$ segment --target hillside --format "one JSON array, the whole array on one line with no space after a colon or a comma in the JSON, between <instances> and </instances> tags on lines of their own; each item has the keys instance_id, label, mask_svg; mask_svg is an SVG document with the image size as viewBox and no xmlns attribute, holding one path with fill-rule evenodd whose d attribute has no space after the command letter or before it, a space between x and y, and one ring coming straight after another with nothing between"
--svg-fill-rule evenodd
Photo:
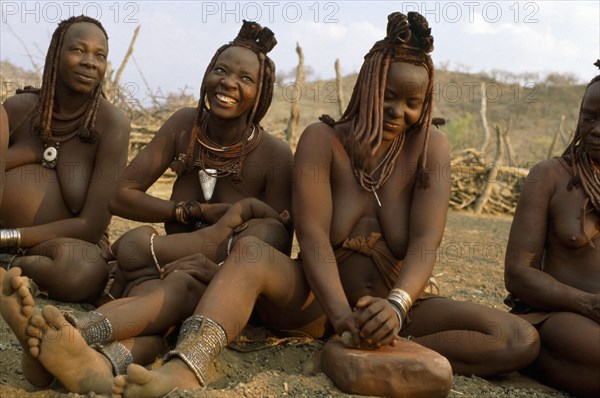
<instances>
[{"instance_id":1,"label":"hillside","mask_svg":"<svg viewBox=\"0 0 600 398\"><path fill-rule=\"evenodd\" d=\"M198 397L217 398L241 396L255 398L270 396L352 398L359 396L344 394L319 370L319 349L323 344L320 340L268 339L251 329L243 338L246 344L232 344L217 361L209 388L199 391L174 390L168 397ZM506 294L503 278L503 258L511 222L511 217L476 216L470 213L450 211L442 245L438 251L434 273L443 295L456 300L469 301L504 310L503 298ZM551 139L561 115L566 114L565 129L571 128L575 123L583 86L546 84L539 86L536 96L537 102L516 101L508 94L502 95L498 102L488 104L489 124L504 123L509 114L513 117L513 142L520 158L534 161L545 157ZM438 72L439 91L446 94L441 96L434 114L448 119L448 124L440 129L448 135L454 149L478 145L481 139L479 113L480 99L477 81L496 82L488 77L442 70ZM456 375L449 398L477 397L518 398L565 398L570 397L513 372L509 375L487 380ZM0 319L0 392L0 397L63 398L83 397L76 394L69 394L56 383L46 390L35 389L25 379L20 364L22 348L4 320ZM306 83L299 104L301 114L300 131L324 112L338 117L334 83L328 81ZM127 109L135 124L152 131L164 115L169 115L177 106L195 106L195 99L172 94L163 106L152 109ZM268 130L282 134L290 113L291 101L284 96L284 86L279 86L273 104L263 123ZM0 71L3 93L17 85L35 84L35 76L2 61ZM141 224L114 216L110 226L110 240ZM169 197L173 180L161 179L149 189L149 193L163 198ZM36 298L38 306L51 303L69 311L82 311L90 308ZM450 95L450 88L457 87L474 87L473 96L463 95L455 100ZM356 75L343 78L345 101L349 99ZM497 83L503 92L510 93L510 84ZM142 128L136 128L136 137L149 135L141 133ZM89 397L101 395L90 393Z\"/></svg>"},{"instance_id":2,"label":"hillside","mask_svg":"<svg viewBox=\"0 0 600 398\"><path fill-rule=\"evenodd\" d=\"M37 76L35 72L27 71L8 62L4 61L0 61L0 101L5 101L8 97L12 95L17 88L22 88L25 86L29 85L38 87L41 83L41 79Z\"/></svg>"},{"instance_id":3,"label":"hillside","mask_svg":"<svg viewBox=\"0 0 600 398\"><path fill-rule=\"evenodd\" d=\"M485 82L487 89L487 115L490 129L496 124L505 128L508 118L513 119L510 134L516 154L516 161L522 166L545 159L562 115L565 115L564 128L570 138L575 127L580 102L585 86L573 84L570 80L554 76L541 79L525 75L515 76L500 72L494 76L460 72L441 69L436 71L435 100L434 116L446 118L447 123L439 129L445 133L454 150L479 146L483 139L480 114L481 84ZM335 118L339 117L335 81L310 81L301 86L299 94L295 96L292 83L278 83L275 89L273 103L262 124L268 130L282 137L289 117L292 101L298 100L300 115L299 132L324 113L329 114ZM195 106L196 98L171 93L163 103L151 108L127 108L134 124L153 130L159 126L173 111L182 106ZM17 88L26 85L39 85L39 80L34 73L19 68L3 60L0 64L0 99L5 100ZM357 75L343 77L344 102L348 103ZM553 155L559 154L565 145L563 141L559 141ZM493 143L490 148L490 155L496 149ZM169 92L169 88L160 88L164 92Z\"/></svg>"},{"instance_id":4,"label":"hillside","mask_svg":"<svg viewBox=\"0 0 600 398\"><path fill-rule=\"evenodd\" d=\"M436 74L436 98L433 116L445 118L447 123L439 129L445 133L454 150L470 147L478 147L483 139L480 114L481 98L480 88L483 81L487 85L487 115L490 129L495 123L504 128L508 118L512 118L512 126L510 134L519 164L530 162L536 162L545 158L562 115L565 115L564 130L573 133L585 85L565 85L553 84L546 81L532 83L525 87L514 82L504 83L482 74L470 74L444 70L438 70ZM300 131L309 124L317 120L321 114L328 113L335 118L339 117L335 87L335 81L317 81L304 84L299 95ZM285 130L290 112L293 92L289 85L276 87L274 101L263 123L268 130L277 132ZM343 88L345 104L349 101L357 75L343 77ZM558 155L564 147L561 142L553 154ZM490 148L495 151L493 144Z\"/></svg>"}]
</instances>

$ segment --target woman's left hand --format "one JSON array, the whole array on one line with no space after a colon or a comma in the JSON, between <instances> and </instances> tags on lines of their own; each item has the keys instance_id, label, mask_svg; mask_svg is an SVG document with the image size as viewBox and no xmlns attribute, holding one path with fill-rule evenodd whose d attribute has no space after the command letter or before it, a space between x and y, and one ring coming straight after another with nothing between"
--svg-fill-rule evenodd
<instances>
[{"instance_id":1,"label":"woman's left hand","mask_svg":"<svg viewBox=\"0 0 600 398\"><path fill-rule=\"evenodd\" d=\"M191 215L196 219L198 219L210 225L214 224L228 211L232 204L226 203L200 203L191 209Z\"/></svg>"},{"instance_id":2,"label":"woman's left hand","mask_svg":"<svg viewBox=\"0 0 600 398\"><path fill-rule=\"evenodd\" d=\"M201 253L195 253L169 263L162 268L161 279L165 279L170 274L174 272L186 272L199 281L208 285L220 267Z\"/></svg>"},{"instance_id":3,"label":"woman's left hand","mask_svg":"<svg viewBox=\"0 0 600 398\"><path fill-rule=\"evenodd\" d=\"M369 296L360 297L356 304L356 311L359 311L358 320L360 331L360 336L362 340L362 345L371 348L377 348L386 345L395 345L398 340L398 333L401 326L399 323L398 317L391 304L387 299Z\"/></svg>"}]
</instances>

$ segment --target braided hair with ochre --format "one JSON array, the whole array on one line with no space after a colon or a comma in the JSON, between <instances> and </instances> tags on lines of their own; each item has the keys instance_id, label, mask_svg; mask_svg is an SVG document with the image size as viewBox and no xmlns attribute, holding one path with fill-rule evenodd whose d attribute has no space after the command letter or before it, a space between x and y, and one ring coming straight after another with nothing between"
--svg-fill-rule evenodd
<instances>
[{"instance_id":1,"label":"braided hair with ochre","mask_svg":"<svg viewBox=\"0 0 600 398\"><path fill-rule=\"evenodd\" d=\"M57 28L53 33L46 57L42 79L41 89L26 87L22 90L17 90L17 94L27 92L39 93L38 101L34 109L31 125L32 134L38 134L44 143L48 142L52 136L51 123L58 77L59 60L65 34L73 24L85 22L94 24L100 29L108 41L108 35L100 22L93 18L82 15L69 18L60 22ZM77 134L83 142L94 143L98 136L94 128L100 98L102 94L102 80L93 91L86 105L86 109L77 124Z\"/></svg>"},{"instance_id":2,"label":"braided hair with ochre","mask_svg":"<svg viewBox=\"0 0 600 398\"><path fill-rule=\"evenodd\" d=\"M579 117L580 117L574 136L572 140L562 155L562 158L571 166L571 172L573 176L568 183L567 189L570 190L581 185L585 193L586 199L582 212L581 221L582 232L587 212L587 206L590 202L593 210L600 216L600 161L592 158L587 154L581 141L581 136L580 127L583 104L582 100ZM595 82L600 82L600 74L592 79L586 88L586 93ZM588 242L593 245L589 238L584 231L584 235ZM594 65L600 68L600 59Z\"/></svg>"},{"instance_id":3,"label":"braided hair with ochre","mask_svg":"<svg viewBox=\"0 0 600 398\"><path fill-rule=\"evenodd\" d=\"M395 161L401 151L404 138L407 135L424 131L425 137L423 149L419 158L418 175L420 186L425 189L429 185L425 168L430 126L432 122L432 116L434 71L432 60L429 54L433 49L433 39L427 20L417 12L409 12L408 16L396 11L388 16L387 33L384 39L376 43L366 56L360 71L349 103L343 115L335 124L352 121L352 125L346 138L345 147L350 156L355 174L361 185L368 191L374 191L380 188L390 176L394 168ZM425 67L429 79L420 120L401 136L396 138L380 164L374 169L374 155L382 141L384 96L388 69L392 62L403 62ZM377 179L372 175L380 169Z\"/></svg>"},{"instance_id":4,"label":"braided hair with ochre","mask_svg":"<svg viewBox=\"0 0 600 398\"><path fill-rule=\"evenodd\" d=\"M193 156L194 150L201 134L206 132L201 132L202 126L202 120L209 111L206 101L206 81L220 55L227 49L233 46L244 47L254 52L257 56L260 63L257 92L257 99L248 115L246 128L240 141L242 146L241 153L245 153L243 146L246 145L248 139L253 132L253 125L258 125L267 112L271 104L273 96L275 79L275 66L273 62L267 55L277 44L274 34L268 27L262 27L257 23L244 20L243 25L235 39L217 50L206 69L201 86L200 96L197 107L197 111L186 157L186 168L191 169L194 163ZM240 155L239 164L243 160Z\"/></svg>"}]
</instances>

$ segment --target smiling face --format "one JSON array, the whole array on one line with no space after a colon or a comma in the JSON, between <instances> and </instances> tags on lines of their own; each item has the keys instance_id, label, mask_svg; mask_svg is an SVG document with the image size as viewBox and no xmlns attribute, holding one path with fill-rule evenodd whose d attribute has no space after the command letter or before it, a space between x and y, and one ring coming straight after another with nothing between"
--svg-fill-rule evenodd
<instances>
[{"instance_id":1,"label":"smiling face","mask_svg":"<svg viewBox=\"0 0 600 398\"><path fill-rule=\"evenodd\" d=\"M422 111L426 95L427 87L429 80L427 70L421 66L400 62L394 62L390 64L387 74L383 108L383 140L388 141L392 140L399 135L405 133L407 129L414 125L419 121Z\"/></svg>"},{"instance_id":2,"label":"smiling face","mask_svg":"<svg viewBox=\"0 0 600 398\"><path fill-rule=\"evenodd\" d=\"M106 70L108 50L108 45L106 37L100 28L93 23L85 22L72 24L65 33L59 56L58 71L58 79L60 84L69 89L81 93L90 93L99 85L103 78Z\"/></svg>"},{"instance_id":3,"label":"smiling face","mask_svg":"<svg viewBox=\"0 0 600 398\"><path fill-rule=\"evenodd\" d=\"M232 119L247 115L257 99L260 64L257 55L249 49L237 46L232 46L223 51L216 61L206 80L206 94L211 113L223 119Z\"/></svg>"},{"instance_id":4,"label":"smiling face","mask_svg":"<svg viewBox=\"0 0 600 398\"><path fill-rule=\"evenodd\" d=\"M588 87L584 96L579 121L579 126L582 144L585 150L591 157L597 161L600 161L600 81L597 81Z\"/></svg>"}]
</instances>

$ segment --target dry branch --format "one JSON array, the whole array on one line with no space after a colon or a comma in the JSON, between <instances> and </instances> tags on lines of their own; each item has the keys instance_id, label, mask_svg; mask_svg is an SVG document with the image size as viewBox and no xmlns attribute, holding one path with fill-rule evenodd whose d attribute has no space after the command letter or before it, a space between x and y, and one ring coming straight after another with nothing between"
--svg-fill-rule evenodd
<instances>
[{"instance_id":1,"label":"dry branch","mask_svg":"<svg viewBox=\"0 0 600 398\"><path fill-rule=\"evenodd\" d=\"M512 124L512 120L510 117L507 122L507 125L505 129L502 133L502 137L506 150L506 154L508 158L508 165L513 164L516 160L516 155L513 147L511 142L510 135L509 135Z\"/></svg>"},{"instance_id":2,"label":"dry branch","mask_svg":"<svg viewBox=\"0 0 600 398\"><path fill-rule=\"evenodd\" d=\"M7 21L5 24L11 33L14 35L17 40L23 47L34 69L35 73L38 77L41 77L41 69L37 63L35 61L28 47L20 37L20 36L16 34Z\"/></svg>"},{"instance_id":3,"label":"dry branch","mask_svg":"<svg viewBox=\"0 0 600 398\"><path fill-rule=\"evenodd\" d=\"M116 73L113 83L115 87L117 87L123 72L127 63L133 52L134 45L138 35L139 34L140 26L137 26L135 30L128 49L123 60Z\"/></svg>"},{"instance_id":4,"label":"dry branch","mask_svg":"<svg viewBox=\"0 0 600 398\"><path fill-rule=\"evenodd\" d=\"M548 159L552 158L554 149L555 146L559 135L563 138L563 124L565 119L565 115L563 113L560 120L559 125L554 135L552 142L548 151L547 157Z\"/></svg>"},{"instance_id":5,"label":"dry branch","mask_svg":"<svg viewBox=\"0 0 600 398\"><path fill-rule=\"evenodd\" d=\"M146 87L147 93L155 107L159 108L162 106L156 97L156 96L153 92L147 80L135 58L134 56L132 59L135 66L143 82Z\"/></svg>"},{"instance_id":6,"label":"dry branch","mask_svg":"<svg viewBox=\"0 0 600 398\"><path fill-rule=\"evenodd\" d=\"M473 207L475 214L481 214L483 208L486 204L490 198L492 191L495 187L498 170L498 165L502 158L503 154L503 142L501 128L497 125L494 126L496 132L497 144L497 150L495 159L491 167L486 175L486 181L483 190L481 194L477 199Z\"/></svg>"},{"instance_id":7,"label":"dry branch","mask_svg":"<svg viewBox=\"0 0 600 398\"><path fill-rule=\"evenodd\" d=\"M481 118L484 137L483 141L480 147L481 152L485 153L489 144L490 134L486 113L487 113L487 103L486 96L485 83L482 83L481 88L481 101L480 114Z\"/></svg>"},{"instance_id":8,"label":"dry branch","mask_svg":"<svg viewBox=\"0 0 600 398\"><path fill-rule=\"evenodd\" d=\"M336 80L337 90L338 106L340 118L343 114L346 106L344 102L343 87L342 77L340 64L339 59L336 59L335 64Z\"/></svg>"},{"instance_id":9,"label":"dry branch","mask_svg":"<svg viewBox=\"0 0 600 398\"><path fill-rule=\"evenodd\" d=\"M297 133L299 121L299 111L298 107L299 97L299 90L304 82L304 57L302 49L297 42L296 50L299 60L296 72L296 79L294 87L294 95L292 99L291 113L286 130L286 138L289 144L293 147L295 147L297 137Z\"/></svg>"},{"instance_id":10,"label":"dry branch","mask_svg":"<svg viewBox=\"0 0 600 398\"><path fill-rule=\"evenodd\" d=\"M481 206L480 213L496 215L502 214L513 215L517 204L522 184L529 170L521 168L503 166L497 162L486 162L485 156L473 147L459 152L453 157L451 166L452 172L452 189L450 203L450 208L457 210L474 210L475 203L485 192L486 188L490 189L487 199Z\"/></svg>"}]
</instances>

